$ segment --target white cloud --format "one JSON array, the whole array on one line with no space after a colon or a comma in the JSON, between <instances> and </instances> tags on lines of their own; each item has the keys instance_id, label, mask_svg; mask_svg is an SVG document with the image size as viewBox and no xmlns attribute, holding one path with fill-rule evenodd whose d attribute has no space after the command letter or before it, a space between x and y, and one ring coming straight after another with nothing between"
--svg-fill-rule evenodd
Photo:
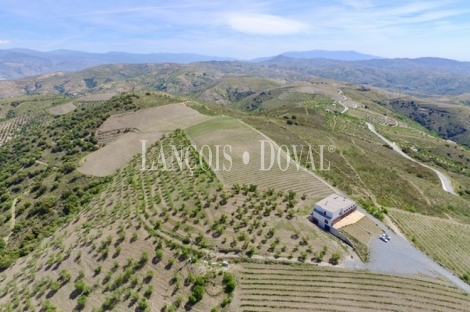
<instances>
[{"instance_id":1,"label":"white cloud","mask_svg":"<svg viewBox=\"0 0 470 312\"><path fill-rule=\"evenodd\" d=\"M273 15L259 14L237 14L231 16L228 20L230 27L235 30L243 33L265 35L283 35L299 33L307 29L307 26L303 23L293 20Z\"/></svg>"},{"instance_id":2,"label":"white cloud","mask_svg":"<svg viewBox=\"0 0 470 312\"><path fill-rule=\"evenodd\" d=\"M0 40L0 45L6 45L10 44L10 40Z\"/></svg>"}]
</instances>

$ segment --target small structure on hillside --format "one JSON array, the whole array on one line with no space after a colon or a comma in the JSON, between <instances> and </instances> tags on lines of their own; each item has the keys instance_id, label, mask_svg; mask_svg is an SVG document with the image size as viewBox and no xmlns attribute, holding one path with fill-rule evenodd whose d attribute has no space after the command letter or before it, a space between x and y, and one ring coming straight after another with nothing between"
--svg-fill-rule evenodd
<instances>
[{"instance_id":1,"label":"small structure on hillside","mask_svg":"<svg viewBox=\"0 0 470 312\"><path fill-rule=\"evenodd\" d=\"M326 231L330 232L333 225L356 210L358 205L353 201L349 199L342 195L337 194L333 194L314 204L311 216L311 221Z\"/></svg>"}]
</instances>

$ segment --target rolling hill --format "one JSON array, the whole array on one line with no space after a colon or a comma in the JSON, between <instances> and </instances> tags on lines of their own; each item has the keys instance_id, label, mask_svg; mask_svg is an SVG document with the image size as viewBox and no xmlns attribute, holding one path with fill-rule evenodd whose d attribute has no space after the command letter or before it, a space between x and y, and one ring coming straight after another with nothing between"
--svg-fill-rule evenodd
<instances>
[{"instance_id":1,"label":"rolling hill","mask_svg":"<svg viewBox=\"0 0 470 312\"><path fill-rule=\"evenodd\" d=\"M78 51L66 50L56 50L48 52L43 52L27 49L5 49L0 51L0 80L10 80L50 73L58 71L73 72L100 65L107 64L114 64L129 63L133 64L150 63L188 63L204 61L212 61L233 60L232 58L212 56L208 56L188 53L164 53L136 54L119 52L97 53L90 53Z\"/></svg>"},{"instance_id":2,"label":"rolling hill","mask_svg":"<svg viewBox=\"0 0 470 312\"><path fill-rule=\"evenodd\" d=\"M461 279L465 279L470 263L469 248L448 244L460 229L467 231L470 220L470 150L440 138L405 115L396 112L390 102L402 97L384 90L319 78L302 81L287 81L277 78L266 63L257 68L267 75L259 77L245 74L242 62L208 63L183 65L107 65L72 74L53 75L15 81L27 89L38 83L32 95L0 100L1 135L6 138L0 148L1 231L0 250L0 306L6 310L58 310L177 311L299 311L320 307L324 310L417 311L427 310L464 311L470 301L452 282L436 276L411 274L404 275L351 269L361 263L353 249L311 224L307 218L314 202L333 192L340 192L357 201L371 216L370 224L375 227L382 220L395 229L396 223L409 240ZM257 170L261 160L258 148L260 139L291 150L290 169L265 172ZM444 192L434 171L401 157L366 128L366 121L373 123L378 131L420 161L440 170L451 180L457 195ZM231 144L233 171L224 171L222 166L205 170L197 165L212 163L208 155L224 144ZM142 170L141 150L128 142L147 138L149 142L145 153L149 170ZM308 154L295 153L292 146L311 146L314 164L307 165ZM187 148L187 161L180 165L171 146ZM71 95L111 91L117 95L80 98ZM227 74L231 66L240 66L241 75ZM279 153L279 162L287 163L286 153ZM245 162L244 151L250 151L249 164ZM366 237L378 241L376 232ZM442 259L451 250L455 256ZM301 171L296 171L295 162L301 164ZM329 170L320 170L322 161Z\"/></svg>"},{"instance_id":3,"label":"rolling hill","mask_svg":"<svg viewBox=\"0 0 470 312\"><path fill-rule=\"evenodd\" d=\"M250 111L255 111L277 107L289 103L301 102L324 96L338 100L337 89L326 87L335 83L330 80L317 78L317 76L331 76L337 79L364 82L361 87L357 85L354 95L361 99L369 96L373 103L385 106L415 121L444 138L470 146L470 138L467 131L468 127L469 106L465 104L466 95L457 96L413 96L405 93L406 89L410 90L411 86L425 82L426 88L436 90L450 84L459 84L459 88L468 83L469 79L456 80L466 72L465 66L459 67L460 62L430 59L414 60L383 60L357 61L364 68L360 70L341 69L335 60L295 60L285 57L279 57L274 60L254 65L238 61L230 62L209 62L186 64L131 64L103 65L73 73L65 73L61 72L13 81L0 81L0 97L5 98L16 96L39 94L51 94L74 96L98 93L111 93L147 89L163 91L197 98L201 100L228 105ZM422 69L435 63L449 72L450 78L441 83L443 78L438 75L424 79L425 73L419 74ZM392 92L380 89L370 93L370 84L381 85L392 87L388 82L395 75L401 76L400 81L408 87L395 86L399 92ZM392 73L388 76L376 70L366 67L371 62L385 62L381 66ZM325 69L311 71L308 66L302 67L303 62L314 63ZM403 71L409 63L417 68L408 76L404 75ZM374 96L377 91L385 96ZM326 73L331 69L337 74ZM348 66L349 62L342 62L343 66Z\"/></svg>"}]
</instances>

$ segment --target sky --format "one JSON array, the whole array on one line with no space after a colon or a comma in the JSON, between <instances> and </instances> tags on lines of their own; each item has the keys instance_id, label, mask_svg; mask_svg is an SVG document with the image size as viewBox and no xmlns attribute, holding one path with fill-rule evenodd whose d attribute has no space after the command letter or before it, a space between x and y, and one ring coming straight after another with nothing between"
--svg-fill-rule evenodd
<instances>
[{"instance_id":1,"label":"sky","mask_svg":"<svg viewBox=\"0 0 470 312\"><path fill-rule=\"evenodd\" d=\"M63 49L97 52L119 51L137 53L192 53L248 59L276 55L288 51L325 50L351 50L389 58L402 57L421 57L428 56L448 58L470 62L470 2L463 0L417 1L387 0L280 0L200 1L178 0L169 1L77 0L60 1L52 0L1 0L0 11L0 49L15 48L28 48L43 51Z\"/></svg>"}]
</instances>

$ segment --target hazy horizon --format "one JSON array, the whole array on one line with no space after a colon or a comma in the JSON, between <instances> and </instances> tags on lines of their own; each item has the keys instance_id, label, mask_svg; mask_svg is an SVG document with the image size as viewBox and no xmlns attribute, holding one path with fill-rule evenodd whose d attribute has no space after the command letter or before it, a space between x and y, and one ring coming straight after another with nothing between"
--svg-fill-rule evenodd
<instances>
[{"instance_id":1,"label":"hazy horizon","mask_svg":"<svg viewBox=\"0 0 470 312\"><path fill-rule=\"evenodd\" d=\"M470 4L459 0L439 1L396 1L390 3L368 0L340 0L311 2L307 1L243 1L239 2L219 1L209 1L202 4L195 4L185 0L179 0L167 5L155 5L154 1L143 0L137 5L122 1L74 1L63 2L42 0L32 3L21 0L4 3L0 11L2 19L0 42L0 48L25 48L43 51L62 49L100 53L112 51L143 54L150 53L189 53L236 58L245 60L275 55L288 51L307 51L311 50L346 51L354 50L361 53L390 58L440 57L470 62L470 53L466 47L470 34Z\"/></svg>"}]
</instances>

